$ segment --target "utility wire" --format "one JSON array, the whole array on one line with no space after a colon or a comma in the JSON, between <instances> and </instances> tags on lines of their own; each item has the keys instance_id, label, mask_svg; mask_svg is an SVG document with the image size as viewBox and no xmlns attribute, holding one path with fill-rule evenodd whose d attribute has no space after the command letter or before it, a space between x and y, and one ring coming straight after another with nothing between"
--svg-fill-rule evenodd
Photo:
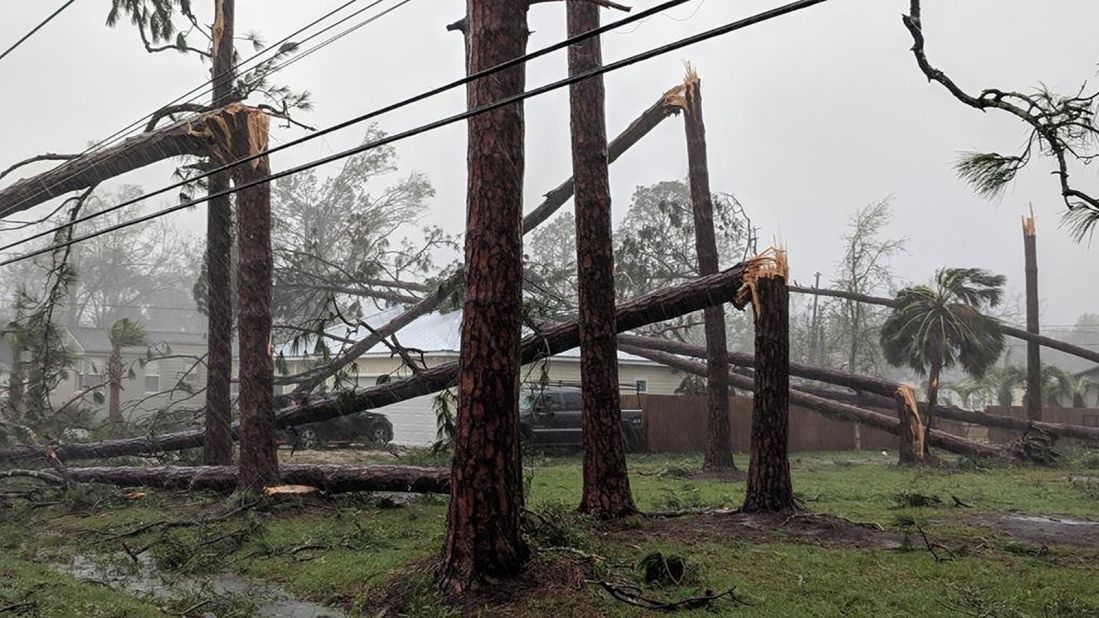
<instances>
[{"instance_id":1,"label":"utility wire","mask_svg":"<svg viewBox=\"0 0 1099 618\"><path fill-rule=\"evenodd\" d=\"M93 144L76 156L77 159L107 148L122 141L140 129L160 110L173 106L193 103L212 93L212 84L233 72L239 73L251 62L272 51L277 52L292 39L360 0L349 0L343 4L292 33L284 37L279 41L257 52L248 58L236 64L233 69L221 73L145 115L100 141ZM370 4L344 17L296 43L299 47L313 39L341 25L347 21L380 4L383 0L376 0ZM80 170L45 187L11 207L15 209L84 170ZM286 62L271 68L267 75L272 75L293 62ZM332 39L304 52L308 56L319 47L324 47L331 43Z\"/></svg>"},{"instance_id":2,"label":"utility wire","mask_svg":"<svg viewBox=\"0 0 1099 618\"><path fill-rule=\"evenodd\" d=\"M597 68L457 114L290 168L226 190L184 202L168 208L76 238L25 254L21 257L0 262L0 267L16 263L106 234L180 211L206 202L213 198L228 195L299 173L428 132L553 91L593 77L613 72L668 53L728 34L735 31L826 2L828 0L799 0L794 2L681 39ZM228 168L265 156L271 150L248 156ZM139 201L167 190L163 189L133 201Z\"/></svg>"},{"instance_id":3,"label":"utility wire","mask_svg":"<svg viewBox=\"0 0 1099 618\"><path fill-rule=\"evenodd\" d=\"M75 2L75 0L68 0L45 19L17 41L0 55L0 60L2 60L19 47L26 41L55 18L62 12Z\"/></svg>"},{"instance_id":4,"label":"utility wire","mask_svg":"<svg viewBox=\"0 0 1099 618\"><path fill-rule=\"evenodd\" d=\"M233 162L225 164L192 178L181 181L98 212L83 216L55 227L0 247L0 252L16 247L57 232L179 188L221 172L227 171L256 159L276 153L361 123L465 85L478 79L492 75L610 31L638 21L667 9L685 3L691 0L669 0L661 4L619 20L500 64L362 115L317 131Z\"/></svg>"}]
</instances>

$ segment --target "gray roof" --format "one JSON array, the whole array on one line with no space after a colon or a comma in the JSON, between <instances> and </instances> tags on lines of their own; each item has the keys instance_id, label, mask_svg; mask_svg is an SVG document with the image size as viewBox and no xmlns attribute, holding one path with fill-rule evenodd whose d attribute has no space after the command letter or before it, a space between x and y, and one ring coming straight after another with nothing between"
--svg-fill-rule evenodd
<instances>
[{"instance_id":1,"label":"gray roof","mask_svg":"<svg viewBox=\"0 0 1099 618\"><path fill-rule=\"evenodd\" d=\"M71 327L68 330L82 350L89 353L109 353L111 349L108 328ZM169 346L182 345L203 347L207 345L207 333L192 333L149 331L148 335L151 344L155 346L165 344Z\"/></svg>"}]
</instances>

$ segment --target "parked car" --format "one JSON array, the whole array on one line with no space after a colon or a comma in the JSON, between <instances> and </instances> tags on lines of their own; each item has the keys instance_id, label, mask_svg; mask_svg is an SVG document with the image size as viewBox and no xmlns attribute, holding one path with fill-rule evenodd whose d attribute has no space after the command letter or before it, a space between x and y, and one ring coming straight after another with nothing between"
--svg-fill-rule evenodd
<instances>
[{"instance_id":1,"label":"parked car","mask_svg":"<svg viewBox=\"0 0 1099 618\"><path fill-rule=\"evenodd\" d=\"M285 442L298 449L307 450L322 448L333 443L344 443L365 442L374 447L383 447L393 439L393 425L384 415L371 412L360 412L334 418L326 421L302 425L287 429L283 436Z\"/></svg>"},{"instance_id":2,"label":"parked car","mask_svg":"<svg viewBox=\"0 0 1099 618\"><path fill-rule=\"evenodd\" d=\"M583 443L582 412L582 389L571 387L548 387L544 389L524 390L520 403L520 421L523 445L527 448L576 451L582 449ZM625 447L628 452L643 451L646 443L641 410L627 409L621 411L621 427Z\"/></svg>"}]
</instances>

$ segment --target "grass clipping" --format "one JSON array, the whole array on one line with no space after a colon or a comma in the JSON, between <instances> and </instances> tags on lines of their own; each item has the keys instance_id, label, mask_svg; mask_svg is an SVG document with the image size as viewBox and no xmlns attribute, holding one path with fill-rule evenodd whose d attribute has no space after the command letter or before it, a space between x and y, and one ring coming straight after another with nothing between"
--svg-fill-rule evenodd
<instances>
[{"instance_id":1,"label":"grass clipping","mask_svg":"<svg viewBox=\"0 0 1099 618\"><path fill-rule=\"evenodd\" d=\"M756 284L761 279L781 278L787 282L789 278L789 268L786 249L772 246L748 261L744 269L742 285L734 300L734 306L741 310L751 301L756 316L760 316L761 306Z\"/></svg>"}]
</instances>

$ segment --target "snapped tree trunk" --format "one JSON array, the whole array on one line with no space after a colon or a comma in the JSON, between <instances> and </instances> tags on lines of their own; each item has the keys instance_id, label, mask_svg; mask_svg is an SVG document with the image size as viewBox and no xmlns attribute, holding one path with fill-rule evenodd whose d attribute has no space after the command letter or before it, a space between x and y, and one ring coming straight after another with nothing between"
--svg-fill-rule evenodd
<instances>
[{"instance_id":1,"label":"snapped tree trunk","mask_svg":"<svg viewBox=\"0 0 1099 618\"><path fill-rule=\"evenodd\" d=\"M898 442L899 460L899 465L918 465L925 462L925 430L919 414L915 390L908 386L900 386L897 390L895 396L896 408L899 424Z\"/></svg>"},{"instance_id":2,"label":"snapped tree trunk","mask_svg":"<svg viewBox=\"0 0 1099 618\"><path fill-rule=\"evenodd\" d=\"M233 231L232 201L229 194L211 198L207 206L206 254L208 342L208 353L206 367L205 436L203 444L203 462L207 465L228 465L232 463L233 443L231 432L232 315L231 262ZM234 42L235 0L214 0L215 13L212 73L214 106L223 107L233 102L234 66ZM212 175L208 181L208 193L214 195L230 189L231 171Z\"/></svg>"},{"instance_id":3,"label":"snapped tree trunk","mask_svg":"<svg viewBox=\"0 0 1099 618\"><path fill-rule=\"evenodd\" d=\"M719 261L713 217L713 203L709 179L708 158L700 80L693 68L688 68L683 91L683 103L691 196L692 200L698 270L701 275L711 274L719 271ZM709 471L735 470L732 452L732 442L729 412L729 392L727 342L724 305L704 309L704 317L707 352L707 436L702 469Z\"/></svg>"},{"instance_id":4,"label":"snapped tree trunk","mask_svg":"<svg viewBox=\"0 0 1099 618\"><path fill-rule=\"evenodd\" d=\"M746 512L776 512L796 509L788 461L789 407L790 394L789 381L789 309L783 258L779 272L763 274L754 281L755 343L756 368L755 372L750 460L746 495L742 510Z\"/></svg>"},{"instance_id":5,"label":"snapped tree trunk","mask_svg":"<svg viewBox=\"0 0 1099 618\"><path fill-rule=\"evenodd\" d=\"M601 75L570 86L571 132L575 206L581 364L583 449L583 487L580 511L601 519L624 517L637 512L631 493L623 443L616 343L614 264L605 110L605 93ZM599 68L602 62L600 37L592 37L568 48L570 76ZM599 27L599 7L593 3L571 1L567 3L567 36L572 37Z\"/></svg>"},{"instance_id":6,"label":"snapped tree trunk","mask_svg":"<svg viewBox=\"0 0 1099 618\"><path fill-rule=\"evenodd\" d=\"M1025 268L1026 308L1026 318L1027 332L1033 335L1040 335L1037 253L1035 220L1032 212L1031 216L1023 219L1023 229ZM1032 421L1040 421L1042 414L1042 390L1040 347L1037 341L1027 341L1027 369L1025 407L1028 419Z\"/></svg>"},{"instance_id":7,"label":"snapped tree trunk","mask_svg":"<svg viewBox=\"0 0 1099 618\"><path fill-rule=\"evenodd\" d=\"M255 489L279 482L273 399L274 363L272 353L272 286L273 264L271 235L270 184L265 183L237 192L239 220L239 256L238 279L240 390L240 488ZM268 116L255 110L245 110L236 116L236 134L241 138L234 141L234 151L238 159L267 148ZM262 157L234 169L236 184L241 185L270 176L268 157Z\"/></svg>"},{"instance_id":8,"label":"snapped tree trunk","mask_svg":"<svg viewBox=\"0 0 1099 618\"><path fill-rule=\"evenodd\" d=\"M518 410L522 305L522 199L525 161L523 105L519 103L468 119L468 177L465 255L466 295L462 319L457 429L452 467L452 487L440 585L443 592L458 595L489 580L516 577L530 554L519 530L523 505L523 483L519 438ZM527 42L527 3L510 0L467 0L467 72L475 73L524 55ZM520 66L468 84L466 105L473 109L522 92L525 87L525 67Z\"/></svg>"},{"instance_id":9,"label":"snapped tree trunk","mask_svg":"<svg viewBox=\"0 0 1099 618\"><path fill-rule=\"evenodd\" d=\"M111 354L108 360L107 372L108 378L108 411L107 420L111 423L122 422L121 409L121 400L123 365L121 357L121 351L117 349L112 349Z\"/></svg>"},{"instance_id":10,"label":"snapped tree trunk","mask_svg":"<svg viewBox=\"0 0 1099 618\"><path fill-rule=\"evenodd\" d=\"M276 418L277 427L282 428L327 420L341 416L383 407L452 387L459 375L459 363L453 362L426 369L405 380L393 381L359 391L304 399L280 411ZM743 264L738 264L720 273L668 288L663 288L619 305L616 312L616 327L620 332L671 319L699 311L712 304L728 302L742 285ZM148 454L157 455L166 452L201 447L205 432L200 428L167 434L87 443L70 443L55 447L56 455L65 461ZM525 365L579 346L578 321L571 320L543 328L522 340L520 361ZM15 447L0 450L0 462L10 462L45 457L43 448Z\"/></svg>"}]
</instances>

